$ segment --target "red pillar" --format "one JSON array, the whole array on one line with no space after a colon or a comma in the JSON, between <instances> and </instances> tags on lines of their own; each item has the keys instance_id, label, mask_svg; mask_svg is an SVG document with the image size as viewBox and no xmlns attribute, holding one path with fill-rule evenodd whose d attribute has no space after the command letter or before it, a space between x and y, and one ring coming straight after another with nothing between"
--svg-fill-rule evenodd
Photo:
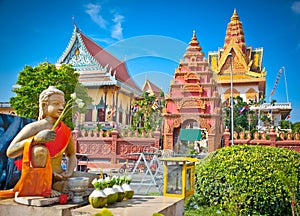
<instances>
[{"instance_id":1,"label":"red pillar","mask_svg":"<svg viewBox=\"0 0 300 216\"><path fill-rule=\"evenodd\" d=\"M227 147L231 145L230 142L230 133L228 128L226 128L224 134L223 132L224 142L224 147Z\"/></svg>"},{"instance_id":2,"label":"red pillar","mask_svg":"<svg viewBox=\"0 0 300 216\"><path fill-rule=\"evenodd\" d=\"M158 128L157 128L155 132L154 133L155 142L154 147L158 149L159 149L160 136L160 132Z\"/></svg>"},{"instance_id":3,"label":"red pillar","mask_svg":"<svg viewBox=\"0 0 300 216\"><path fill-rule=\"evenodd\" d=\"M77 127L76 126L72 132L72 137L74 145L75 151L76 153L80 153L78 151L78 144L77 140L79 135L79 128Z\"/></svg>"},{"instance_id":4,"label":"red pillar","mask_svg":"<svg viewBox=\"0 0 300 216\"><path fill-rule=\"evenodd\" d=\"M269 138L270 136L270 146L276 147L276 137L277 135L274 129L272 129L274 128L270 129Z\"/></svg>"},{"instance_id":5,"label":"red pillar","mask_svg":"<svg viewBox=\"0 0 300 216\"><path fill-rule=\"evenodd\" d=\"M118 163L117 162L116 155L117 157L117 141L118 131L115 129L113 129L112 134L112 155L113 153L111 163L114 164Z\"/></svg>"}]
</instances>

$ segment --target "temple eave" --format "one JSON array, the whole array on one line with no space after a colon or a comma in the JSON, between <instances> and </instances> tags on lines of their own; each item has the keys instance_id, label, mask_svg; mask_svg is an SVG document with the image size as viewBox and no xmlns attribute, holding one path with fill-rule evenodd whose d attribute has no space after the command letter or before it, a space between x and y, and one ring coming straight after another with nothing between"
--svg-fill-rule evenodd
<instances>
[{"instance_id":1,"label":"temple eave","mask_svg":"<svg viewBox=\"0 0 300 216\"><path fill-rule=\"evenodd\" d=\"M265 78L254 78L256 79L252 78L253 79L249 78L245 79L241 78L242 79L233 79L233 83L242 83L240 84L247 83L253 83L266 82ZM230 77L229 77L224 78L223 76L221 80L219 76L217 79L219 84L230 84L231 82Z\"/></svg>"},{"instance_id":2,"label":"temple eave","mask_svg":"<svg viewBox=\"0 0 300 216\"><path fill-rule=\"evenodd\" d=\"M104 81L100 82L102 81L96 82L95 81L91 82L86 80L80 80L80 82L84 85L82 86L89 87L96 87L107 86L111 86L116 85L116 82L102 82Z\"/></svg>"}]
</instances>

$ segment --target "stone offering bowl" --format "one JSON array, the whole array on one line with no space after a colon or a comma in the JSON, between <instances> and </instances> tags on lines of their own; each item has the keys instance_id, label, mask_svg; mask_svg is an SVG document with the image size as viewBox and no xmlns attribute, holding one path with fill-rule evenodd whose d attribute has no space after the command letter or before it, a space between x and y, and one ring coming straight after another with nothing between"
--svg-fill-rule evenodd
<instances>
[{"instance_id":1,"label":"stone offering bowl","mask_svg":"<svg viewBox=\"0 0 300 216\"><path fill-rule=\"evenodd\" d=\"M73 177L69 178L67 183L70 191L73 192L73 196L72 200L74 203L78 203L83 202L83 196L86 191L88 188L89 182L89 178L85 177Z\"/></svg>"}]
</instances>

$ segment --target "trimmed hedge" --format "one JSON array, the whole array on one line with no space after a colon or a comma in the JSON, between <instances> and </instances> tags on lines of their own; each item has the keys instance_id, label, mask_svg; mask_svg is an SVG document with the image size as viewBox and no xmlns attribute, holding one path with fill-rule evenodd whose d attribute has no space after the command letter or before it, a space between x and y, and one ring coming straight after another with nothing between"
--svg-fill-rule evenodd
<instances>
[{"instance_id":1,"label":"trimmed hedge","mask_svg":"<svg viewBox=\"0 0 300 216\"><path fill-rule=\"evenodd\" d=\"M196 191L189 206L218 206L221 210L232 213L232 215L292 215L291 203L299 200L300 196L299 192L300 168L300 154L295 151L279 148L261 146L239 145L223 148L211 153L202 160L196 167Z\"/></svg>"}]
</instances>

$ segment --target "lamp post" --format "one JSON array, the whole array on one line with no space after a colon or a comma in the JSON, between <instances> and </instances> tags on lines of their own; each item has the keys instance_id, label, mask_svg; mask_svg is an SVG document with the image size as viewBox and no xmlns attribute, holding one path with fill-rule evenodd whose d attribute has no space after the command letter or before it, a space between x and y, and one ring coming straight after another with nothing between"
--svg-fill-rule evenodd
<instances>
[{"instance_id":1,"label":"lamp post","mask_svg":"<svg viewBox=\"0 0 300 216\"><path fill-rule=\"evenodd\" d=\"M262 95L260 93L263 93L263 91L259 91L259 99L258 98L259 103L259 107L258 120L258 127L256 128L259 132L262 128L261 119L261 104L262 106L261 99L263 97L260 97Z\"/></svg>"},{"instance_id":2,"label":"lamp post","mask_svg":"<svg viewBox=\"0 0 300 216\"><path fill-rule=\"evenodd\" d=\"M234 125L233 118L234 120L233 115L233 82L232 65L232 53L228 53L228 56L230 60L230 85L231 83L230 88L231 92L230 99L231 115L231 133L232 145L234 145Z\"/></svg>"}]
</instances>

